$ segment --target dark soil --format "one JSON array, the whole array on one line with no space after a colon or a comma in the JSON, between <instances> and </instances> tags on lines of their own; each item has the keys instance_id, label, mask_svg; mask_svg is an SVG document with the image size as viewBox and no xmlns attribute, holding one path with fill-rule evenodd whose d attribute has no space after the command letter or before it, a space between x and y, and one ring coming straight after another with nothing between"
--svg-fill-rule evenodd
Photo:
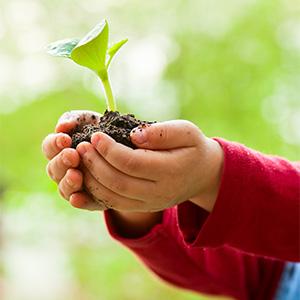
<instances>
[{"instance_id":1,"label":"dark soil","mask_svg":"<svg viewBox=\"0 0 300 300\"><path fill-rule=\"evenodd\" d=\"M121 115L118 111L114 112L106 110L104 114L100 119L99 123L96 125L87 124L89 125L80 125L75 128L70 134L72 141L72 148L76 148L79 143L85 141L90 142L92 134L99 131L109 135L116 141L134 149L135 147L130 138L130 134L131 130L137 127L140 127L140 131L142 127L148 126L154 122L143 121L136 119L134 115L132 114Z\"/></svg>"}]
</instances>

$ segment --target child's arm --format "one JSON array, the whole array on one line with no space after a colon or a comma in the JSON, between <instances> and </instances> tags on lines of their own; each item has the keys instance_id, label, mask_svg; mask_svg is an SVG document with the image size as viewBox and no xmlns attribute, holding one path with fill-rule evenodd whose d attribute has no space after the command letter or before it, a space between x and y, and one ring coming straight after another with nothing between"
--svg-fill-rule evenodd
<instances>
[{"instance_id":1,"label":"child's arm","mask_svg":"<svg viewBox=\"0 0 300 300\"><path fill-rule=\"evenodd\" d=\"M216 247L224 245L228 245L256 255L266 256L288 261L300 261L300 164L291 162L279 157L265 155L250 149L240 144L217 139L222 146L224 153L224 167L222 179L218 195L214 209L207 219L193 242L193 247ZM186 216L185 212L180 219L184 224Z\"/></svg>"},{"instance_id":2,"label":"child's arm","mask_svg":"<svg viewBox=\"0 0 300 300\"><path fill-rule=\"evenodd\" d=\"M106 221L111 235L135 252L145 263L151 269L162 278L182 287L192 289L202 293L207 293L227 295L239 299L248 299L253 292L260 295L260 299L271 299L281 273L283 263L245 255L226 246L215 249L206 248L193 244L209 217L209 213L197 206L189 202L185 202L174 208L167 209L163 212L147 213L118 212L106 211ZM103 209L95 203L89 194L82 192L82 174L79 170L78 176L72 177L68 165L64 165L60 152L70 144L69 137L60 133L56 135L52 135L45 139L43 147L45 153L52 163L51 172L57 182L60 182L60 187L66 199L70 199L72 205L86 209ZM65 149L61 153L66 153L73 162L73 167L78 166L77 157L78 153L72 149ZM218 237L219 228L215 228L211 238ZM72 179L72 186L68 186L66 178ZM59 123L60 131L64 131L65 125ZM210 207L211 201L209 205L200 203L197 205ZM160 131L157 135L150 135L160 139ZM164 144L168 143L168 138L164 138ZM140 231L134 231L139 227L144 229ZM151 146L151 139L146 146ZM263 275L259 270L264 269Z\"/></svg>"},{"instance_id":3,"label":"child's arm","mask_svg":"<svg viewBox=\"0 0 300 300\"><path fill-rule=\"evenodd\" d=\"M108 206L112 205L116 209L145 211L150 210L161 210L189 199L199 206L211 212L204 223L198 227L198 234L190 244L191 247L214 247L229 245L253 254L272 257L284 260L300 261L299 237L300 201L299 187L300 170L298 166L283 159L261 154L238 144L218 139L218 145L222 146L225 157L221 188L219 189L222 161L222 155L214 142L195 130L186 123L174 122L158 123L142 130L146 139L138 144L142 148L158 150L129 150L103 134L95 134L91 144L81 144L78 148L84 163L94 178L89 175L85 176L86 186L91 187L96 197L106 200ZM183 215L179 206L179 224L184 228L188 227L189 217L194 211L185 211ZM101 185L105 185L121 197L116 201L102 190ZM152 189L148 182L140 181L153 179L157 189ZM132 140L137 144L137 136L133 133ZM99 182L101 187L97 192L94 188ZM138 176L138 181L129 177L134 175ZM106 172L100 171L105 164ZM189 132L191 139L186 139ZM114 181L123 183L115 185ZM95 138L99 136L100 142ZM83 146L86 151L81 151ZM114 170L107 167L112 166Z\"/></svg>"},{"instance_id":4,"label":"child's arm","mask_svg":"<svg viewBox=\"0 0 300 300\"><path fill-rule=\"evenodd\" d=\"M107 214L107 219L109 218L111 223L120 236L127 238L138 238L143 236L150 232L153 227L158 224L161 224L162 220L163 212L129 212L110 210Z\"/></svg>"}]
</instances>

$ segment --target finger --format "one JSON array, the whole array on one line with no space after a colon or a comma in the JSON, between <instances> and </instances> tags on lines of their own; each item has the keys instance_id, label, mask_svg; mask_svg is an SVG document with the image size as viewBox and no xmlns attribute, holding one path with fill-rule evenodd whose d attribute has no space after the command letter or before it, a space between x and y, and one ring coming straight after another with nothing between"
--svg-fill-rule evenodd
<instances>
[{"instance_id":1,"label":"finger","mask_svg":"<svg viewBox=\"0 0 300 300\"><path fill-rule=\"evenodd\" d=\"M69 202L73 207L81 209L93 211L98 210L102 211L107 209L104 205L100 203L95 201L92 197L85 192L79 192L72 194L70 197Z\"/></svg>"},{"instance_id":2,"label":"finger","mask_svg":"<svg viewBox=\"0 0 300 300\"><path fill-rule=\"evenodd\" d=\"M73 169L68 169L65 175L61 181L59 183L58 187L59 191L63 198L67 200L69 200L70 195L81 190L82 188L83 178L82 174L79 170Z\"/></svg>"},{"instance_id":3,"label":"finger","mask_svg":"<svg viewBox=\"0 0 300 300\"><path fill-rule=\"evenodd\" d=\"M117 210L130 211L137 211L142 210L145 204L141 201L121 196L110 190L98 182L91 174L87 169L83 169L84 177L84 185L88 192L92 195L97 199L101 199L106 207Z\"/></svg>"},{"instance_id":4,"label":"finger","mask_svg":"<svg viewBox=\"0 0 300 300\"><path fill-rule=\"evenodd\" d=\"M42 150L47 159L51 159L59 153L62 149L70 147L72 143L72 141L69 135L62 133L59 133L55 134L50 134L43 140L42 145Z\"/></svg>"},{"instance_id":5,"label":"finger","mask_svg":"<svg viewBox=\"0 0 300 300\"><path fill-rule=\"evenodd\" d=\"M122 196L138 200L144 200L148 199L149 195L154 193L156 188L155 182L144 179L133 177L123 173L116 169L112 166L101 156L98 153L91 144L86 142L81 142L77 147L78 152L80 153L81 159L84 165L99 183L100 183L110 190Z\"/></svg>"},{"instance_id":6,"label":"finger","mask_svg":"<svg viewBox=\"0 0 300 300\"><path fill-rule=\"evenodd\" d=\"M176 120L172 121L168 121L159 123L155 123L147 126L140 126L132 130L130 136L132 141L137 147L141 148L157 150L164 150L177 148L184 147L190 147L196 145L199 140L199 136L201 136L201 130L192 123L188 121L182 120Z\"/></svg>"},{"instance_id":7,"label":"finger","mask_svg":"<svg viewBox=\"0 0 300 300\"><path fill-rule=\"evenodd\" d=\"M98 124L101 116L99 113L91 111L85 110L74 110L64 113L59 119L55 129L56 132L63 132L68 133L78 125L93 124Z\"/></svg>"},{"instance_id":8,"label":"finger","mask_svg":"<svg viewBox=\"0 0 300 300\"><path fill-rule=\"evenodd\" d=\"M131 176L152 180L158 179L157 175L160 173L161 164L162 160L166 158L162 156L162 152L140 149L136 149L134 150L117 142L109 136L103 133L99 132L92 135L91 142L99 154L111 165L122 172Z\"/></svg>"},{"instance_id":9,"label":"finger","mask_svg":"<svg viewBox=\"0 0 300 300\"><path fill-rule=\"evenodd\" d=\"M68 169L78 167L80 162L80 158L78 153L75 149L69 148L65 148L67 149L64 149L56 156L51 160L49 162L46 169L49 176L53 180L58 183L65 175Z\"/></svg>"}]
</instances>

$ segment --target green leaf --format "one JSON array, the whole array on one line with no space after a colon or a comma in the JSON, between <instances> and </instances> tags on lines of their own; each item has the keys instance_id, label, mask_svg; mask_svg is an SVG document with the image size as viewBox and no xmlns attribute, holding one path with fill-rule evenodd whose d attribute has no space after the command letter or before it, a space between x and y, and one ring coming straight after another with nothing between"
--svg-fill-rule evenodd
<instances>
[{"instance_id":1,"label":"green leaf","mask_svg":"<svg viewBox=\"0 0 300 300\"><path fill-rule=\"evenodd\" d=\"M61 57L65 57L70 58L71 53L75 46L79 43L80 39L74 38L69 38L71 39L66 39L57 41L52 43L47 46L47 53L49 53L51 55Z\"/></svg>"},{"instance_id":2,"label":"green leaf","mask_svg":"<svg viewBox=\"0 0 300 300\"><path fill-rule=\"evenodd\" d=\"M129 39L124 39L116 43L108 49L109 60L108 61L106 67L108 68L110 64L112 59L119 50L128 40Z\"/></svg>"},{"instance_id":3,"label":"green leaf","mask_svg":"<svg viewBox=\"0 0 300 300\"><path fill-rule=\"evenodd\" d=\"M71 53L71 57L73 61L80 65L84 66L93 70L99 73L106 68L105 64L107 47L108 47L108 24L106 20L104 20L93 28L83 39L81 39Z\"/></svg>"}]
</instances>

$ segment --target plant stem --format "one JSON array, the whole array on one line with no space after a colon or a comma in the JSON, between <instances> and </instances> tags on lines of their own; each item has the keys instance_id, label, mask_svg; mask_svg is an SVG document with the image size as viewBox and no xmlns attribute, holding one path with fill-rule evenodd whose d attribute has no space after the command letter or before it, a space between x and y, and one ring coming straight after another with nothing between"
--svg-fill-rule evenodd
<instances>
[{"instance_id":1,"label":"plant stem","mask_svg":"<svg viewBox=\"0 0 300 300\"><path fill-rule=\"evenodd\" d=\"M107 108L110 111L116 111L117 107L116 108L116 103L114 99L110 82L107 72L103 73L105 74L99 74L99 76L101 80L105 91Z\"/></svg>"},{"instance_id":2,"label":"plant stem","mask_svg":"<svg viewBox=\"0 0 300 300\"><path fill-rule=\"evenodd\" d=\"M113 57L114 56L110 56L108 62L106 64L106 68L108 69Z\"/></svg>"}]
</instances>

